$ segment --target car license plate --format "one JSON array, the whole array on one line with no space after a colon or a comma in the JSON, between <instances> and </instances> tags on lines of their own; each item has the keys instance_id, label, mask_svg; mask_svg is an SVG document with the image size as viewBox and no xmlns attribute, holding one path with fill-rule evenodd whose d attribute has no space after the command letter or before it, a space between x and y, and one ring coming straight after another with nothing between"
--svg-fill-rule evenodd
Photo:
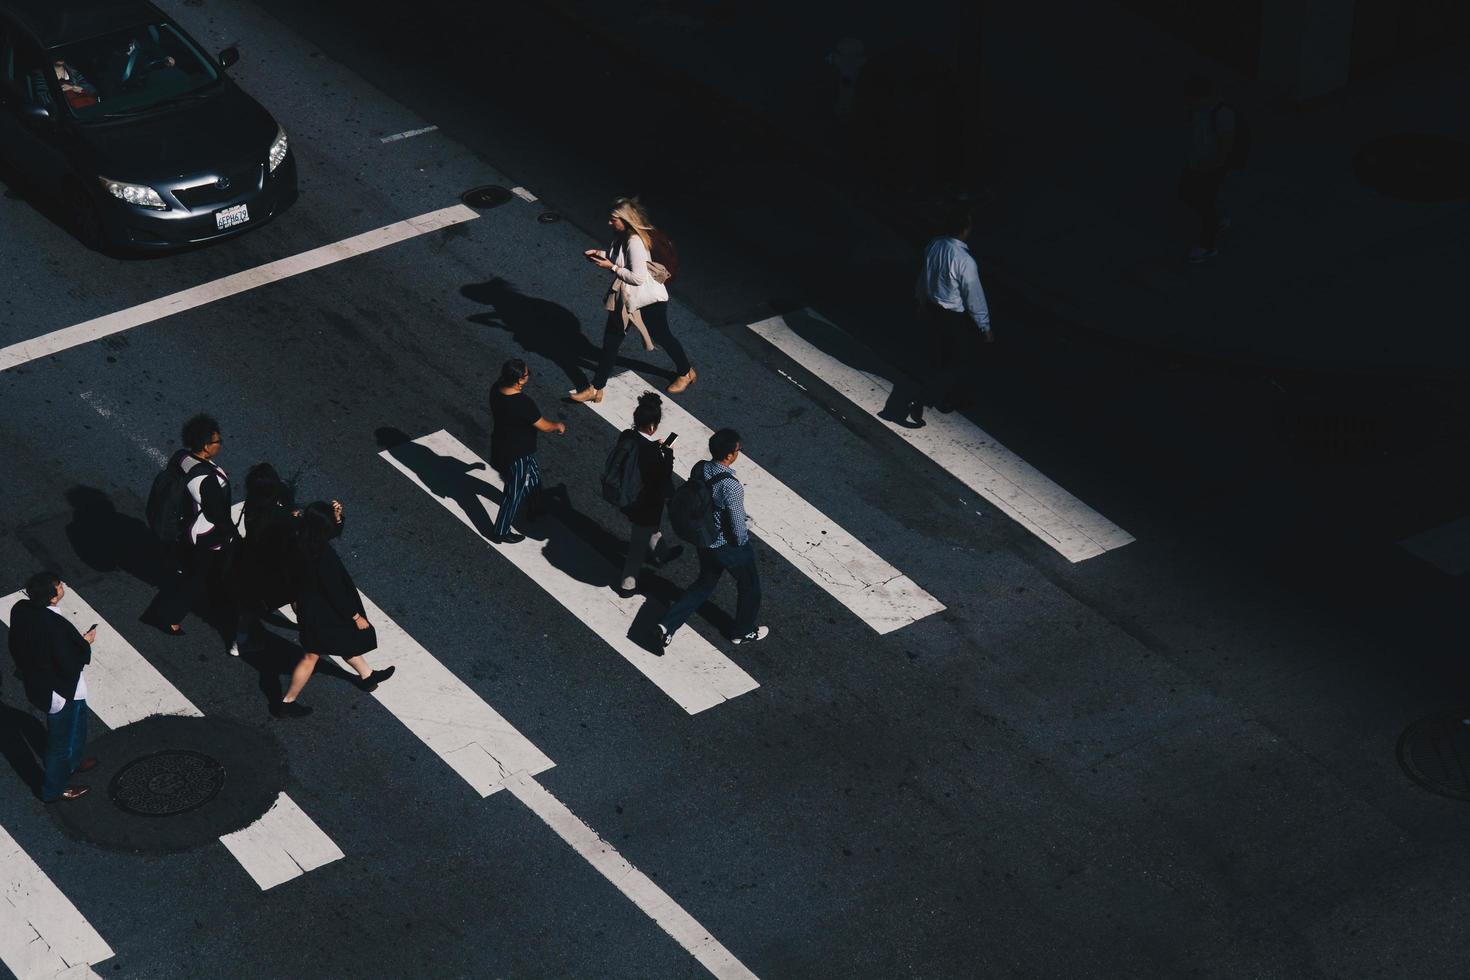
<instances>
[{"instance_id":1,"label":"car license plate","mask_svg":"<svg viewBox=\"0 0 1470 980\"><path fill-rule=\"evenodd\" d=\"M248 207L245 203L222 209L215 213L216 221L218 230L225 230L246 223L249 219Z\"/></svg>"}]
</instances>

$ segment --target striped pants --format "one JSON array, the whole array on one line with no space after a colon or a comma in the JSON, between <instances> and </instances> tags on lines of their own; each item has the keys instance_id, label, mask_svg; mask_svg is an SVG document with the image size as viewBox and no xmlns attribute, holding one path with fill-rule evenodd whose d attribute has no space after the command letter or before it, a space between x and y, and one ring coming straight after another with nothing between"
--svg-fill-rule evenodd
<instances>
[{"instance_id":1,"label":"striped pants","mask_svg":"<svg viewBox=\"0 0 1470 980\"><path fill-rule=\"evenodd\" d=\"M504 486L503 500L495 524L495 535L504 536L511 532L513 523L525 499L542 485L536 456L526 455L515 459L500 473Z\"/></svg>"}]
</instances>

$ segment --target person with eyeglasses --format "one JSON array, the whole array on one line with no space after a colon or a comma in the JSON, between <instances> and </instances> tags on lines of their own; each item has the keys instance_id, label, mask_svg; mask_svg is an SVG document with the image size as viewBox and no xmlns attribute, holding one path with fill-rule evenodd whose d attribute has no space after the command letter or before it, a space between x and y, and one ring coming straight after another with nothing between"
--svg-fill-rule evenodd
<instances>
[{"instance_id":1,"label":"person with eyeglasses","mask_svg":"<svg viewBox=\"0 0 1470 980\"><path fill-rule=\"evenodd\" d=\"M215 460L222 450L223 441L217 419L202 413L186 421L181 433L184 448L175 453L168 465L182 470L185 474L189 510L178 546L174 578L159 597L156 616L164 632L171 636L184 636L182 623L198 601L209 592L218 592L230 549L238 536L231 518L232 494L228 476Z\"/></svg>"}]
</instances>

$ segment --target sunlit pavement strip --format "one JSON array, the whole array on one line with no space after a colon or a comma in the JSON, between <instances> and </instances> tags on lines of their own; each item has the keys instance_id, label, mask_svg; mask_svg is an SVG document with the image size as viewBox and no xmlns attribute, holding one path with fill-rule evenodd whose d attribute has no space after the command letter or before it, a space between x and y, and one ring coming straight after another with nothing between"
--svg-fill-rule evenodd
<instances>
[{"instance_id":1,"label":"sunlit pavement strip","mask_svg":"<svg viewBox=\"0 0 1470 980\"><path fill-rule=\"evenodd\" d=\"M18 367L34 360L265 285L380 249L453 225L477 218L478 213L464 205L456 205L373 230L344 240L246 270L127 309L115 312L0 349L0 371Z\"/></svg>"},{"instance_id":2,"label":"sunlit pavement strip","mask_svg":"<svg viewBox=\"0 0 1470 980\"><path fill-rule=\"evenodd\" d=\"M505 787L717 978L750 978L754 976L686 911L531 777L555 764L364 595L359 592L368 620L377 628L378 648L369 656L375 670L390 665L399 667L391 680L379 685L372 695L483 797ZM291 619L289 606L280 613Z\"/></svg>"},{"instance_id":3,"label":"sunlit pavement strip","mask_svg":"<svg viewBox=\"0 0 1470 980\"><path fill-rule=\"evenodd\" d=\"M418 136L437 131L439 127L436 124L425 127L411 130L383 137L379 141L384 144L402 140Z\"/></svg>"},{"instance_id":4,"label":"sunlit pavement strip","mask_svg":"<svg viewBox=\"0 0 1470 980\"><path fill-rule=\"evenodd\" d=\"M1135 538L1080 502L962 416L926 412L927 426L914 430L880 418L893 431L1075 564L1133 542ZM851 367L812 345L792 331L781 315L749 325L751 329L861 409L875 417L886 406L893 384ZM829 322L809 310L802 315L830 326Z\"/></svg>"},{"instance_id":5,"label":"sunlit pavement strip","mask_svg":"<svg viewBox=\"0 0 1470 980\"><path fill-rule=\"evenodd\" d=\"M945 606L758 465L744 449L735 469L745 488L745 503L752 532L881 635L943 610ZM683 451L685 459L675 464L678 476L686 475L695 459L703 458L712 431L671 399L664 399L662 429L680 434L676 448ZM639 396L653 389L635 374L627 372L608 379L602 403L585 403L619 430L629 428Z\"/></svg>"},{"instance_id":6,"label":"sunlit pavement strip","mask_svg":"<svg viewBox=\"0 0 1470 980\"><path fill-rule=\"evenodd\" d=\"M77 978L98 976L87 967L113 957L113 951L78 910L19 846L4 828L0 826L0 961L21 980L64 977Z\"/></svg>"},{"instance_id":7,"label":"sunlit pavement strip","mask_svg":"<svg viewBox=\"0 0 1470 980\"><path fill-rule=\"evenodd\" d=\"M758 683L693 630L682 630L661 657L637 644L628 635L645 600L640 594L624 599L610 588L617 571L585 542L557 526L557 561L574 569L607 569L608 585L592 585L553 565L535 537L510 546L487 543L528 576L691 715L757 688ZM477 524L464 509L465 503L485 509L481 524L492 525L499 508L474 487L480 482L499 492L503 489L497 472L450 434L442 430L379 454L484 539ZM456 493L456 486L464 489L457 498L440 493ZM545 519L548 526L557 525L552 518Z\"/></svg>"},{"instance_id":8,"label":"sunlit pavement strip","mask_svg":"<svg viewBox=\"0 0 1470 980\"><path fill-rule=\"evenodd\" d=\"M511 188L512 193L523 200L529 203L534 203L539 200L534 194L524 187L520 186Z\"/></svg>"},{"instance_id":9,"label":"sunlit pavement strip","mask_svg":"<svg viewBox=\"0 0 1470 980\"><path fill-rule=\"evenodd\" d=\"M202 712L178 691L134 648L73 590L69 589L58 608L80 631L97 622L98 630L88 671L88 708L106 727L117 728L156 714L202 718ZM337 845L283 792L267 814L251 826L220 839L264 891L322 865L344 857ZM11 609L25 594L18 591L0 599L0 620L9 625Z\"/></svg>"}]
</instances>

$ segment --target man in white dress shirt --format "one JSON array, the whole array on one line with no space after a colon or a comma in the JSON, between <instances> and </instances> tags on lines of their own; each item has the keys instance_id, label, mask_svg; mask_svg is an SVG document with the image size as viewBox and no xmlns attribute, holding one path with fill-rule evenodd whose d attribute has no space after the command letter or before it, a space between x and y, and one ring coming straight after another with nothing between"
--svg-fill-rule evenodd
<instances>
[{"instance_id":1,"label":"man in white dress shirt","mask_svg":"<svg viewBox=\"0 0 1470 980\"><path fill-rule=\"evenodd\" d=\"M965 376L973 367L977 339L985 343L994 341L987 301L979 277L978 266L965 241L973 229L969 208L960 208L950 215L945 232L926 245L915 292L921 325L931 347L933 385L939 410L946 413L969 402L972 392ZM909 414L916 423L922 424L922 401L910 404Z\"/></svg>"}]
</instances>

